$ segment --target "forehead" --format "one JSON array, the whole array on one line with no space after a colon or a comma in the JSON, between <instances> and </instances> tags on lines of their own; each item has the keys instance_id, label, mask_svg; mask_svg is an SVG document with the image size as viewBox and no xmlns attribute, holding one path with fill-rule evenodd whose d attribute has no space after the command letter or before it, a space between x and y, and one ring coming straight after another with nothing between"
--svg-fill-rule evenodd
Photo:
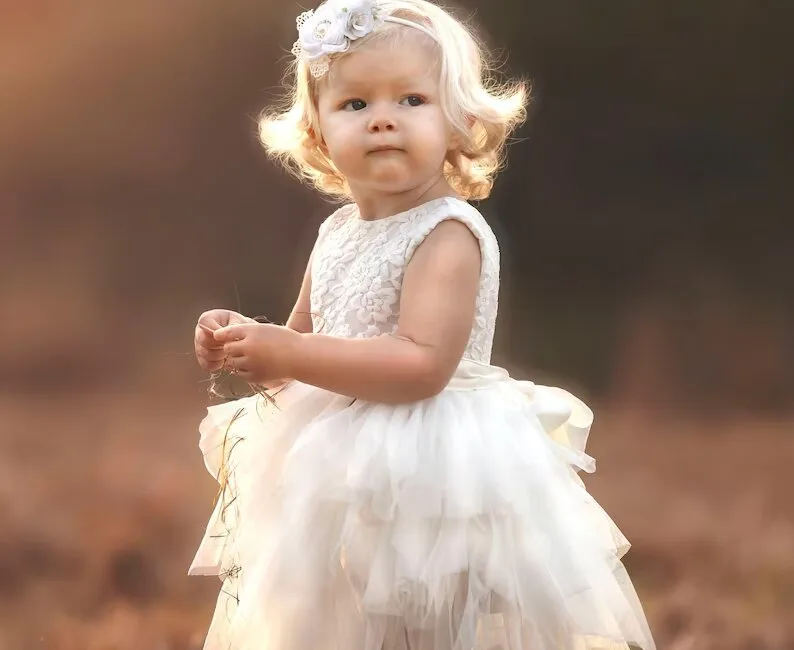
<instances>
[{"instance_id":1,"label":"forehead","mask_svg":"<svg viewBox=\"0 0 794 650\"><path fill-rule=\"evenodd\" d=\"M387 84L396 85L438 78L438 59L435 43L425 34L408 26L393 30L394 34L378 38L363 45L340 58L332 64L324 84L333 89L353 85L364 85Z\"/></svg>"}]
</instances>

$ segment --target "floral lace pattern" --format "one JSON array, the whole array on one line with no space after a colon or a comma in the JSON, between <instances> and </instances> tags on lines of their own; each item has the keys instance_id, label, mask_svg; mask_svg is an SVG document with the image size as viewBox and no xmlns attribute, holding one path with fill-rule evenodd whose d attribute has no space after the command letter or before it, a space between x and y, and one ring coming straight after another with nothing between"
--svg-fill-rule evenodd
<instances>
[{"instance_id":1,"label":"floral lace pattern","mask_svg":"<svg viewBox=\"0 0 794 650\"><path fill-rule=\"evenodd\" d=\"M465 358L484 363L490 362L498 304L499 278L499 248L494 234L480 213L468 203L452 198L443 198L426 203L408 211L375 221L362 220L355 205L344 206L331 215L321 226L313 255L311 301L314 331L333 336L352 338L372 337L384 334L393 334L397 329L403 274L414 252L428 234L443 220L454 219L463 222L479 240L482 257L481 276L472 331L464 354Z\"/></svg>"}]
</instances>

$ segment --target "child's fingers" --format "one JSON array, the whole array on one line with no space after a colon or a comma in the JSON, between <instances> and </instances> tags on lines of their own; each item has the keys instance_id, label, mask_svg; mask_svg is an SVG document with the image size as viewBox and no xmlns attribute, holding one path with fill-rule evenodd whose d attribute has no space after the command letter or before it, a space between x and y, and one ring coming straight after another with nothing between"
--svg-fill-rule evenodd
<instances>
[{"instance_id":1,"label":"child's fingers","mask_svg":"<svg viewBox=\"0 0 794 650\"><path fill-rule=\"evenodd\" d=\"M230 326L234 325L255 323L256 321L250 318L236 312L230 312L228 322L225 326Z\"/></svg>"},{"instance_id":2,"label":"child's fingers","mask_svg":"<svg viewBox=\"0 0 794 650\"><path fill-rule=\"evenodd\" d=\"M216 372L223 369L224 363L221 361L217 361L211 362L199 359L199 365L202 369L211 373Z\"/></svg>"},{"instance_id":3,"label":"child's fingers","mask_svg":"<svg viewBox=\"0 0 794 650\"><path fill-rule=\"evenodd\" d=\"M196 358L198 363L201 368L210 372L214 372L222 369L227 360L221 355L219 359L217 353L207 353L207 351L203 351L203 353L197 353Z\"/></svg>"},{"instance_id":4,"label":"child's fingers","mask_svg":"<svg viewBox=\"0 0 794 650\"><path fill-rule=\"evenodd\" d=\"M197 345L209 349L222 349L222 343L217 342L215 338L212 330L207 330L200 325L196 327L195 334L195 341Z\"/></svg>"},{"instance_id":5,"label":"child's fingers","mask_svg":"<svg viewBox=\"0 0 794 650\"><path fill-rule=\"evenodd\" d=\"M223 346L223 353L226 359L232 361L239 362L244 359L248 360L248 349L245 342L239 341L227 343Z\"/></svg>"},{"instance_id":6,"label":"child's fingers","mask_svg":"<svg viewBox=\"0 0 794 650\"><path fill-rule=\"evenodd\" d=\"M197 356L205 360L213 362L219 361L222 362L226 358L226 354L223 348L217 349L198 348L197 352Z\"/></svg>"},{"instance_id":7,"label":"child's fingers","mask_svg":"<svg viewBox=\"0 0 794 650\"><path fill-rule=\"evenodd\" d=\"M213 334L214 340L221 343L226 343L234 341L239 341L244 339L250 325L244 324L238 324L234 325L231 325L217 329Z\"/></svg>"},{"instance_id":8,"label":"child's fingers","mask_svg":"<svg viewBox=\"0 0 794 650\"><path fill-rule=\"evenodd\" d=\"M234 373L242 376L245 373L251 373L251 368L250 363L246 356L239 355L241 356L227 357L225 361L226 367Z\"/></svg>"}]
</instances>

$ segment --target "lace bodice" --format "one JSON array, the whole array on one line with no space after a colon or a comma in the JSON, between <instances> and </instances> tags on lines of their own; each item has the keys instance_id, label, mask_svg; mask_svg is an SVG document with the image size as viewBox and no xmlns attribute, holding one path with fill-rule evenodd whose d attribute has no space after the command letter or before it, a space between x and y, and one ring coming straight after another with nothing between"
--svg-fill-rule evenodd
<instances>
[{"instance_id":1,"label":"lace bodice","mask_svg":"<svg viewBox=\"0 0 794 650\"><path fill-rule=\"evenodd\" d=\"M477 298L474 323L463 357L485 363L490 361L498 304L499 278L499 248L494 234L480 213L469 204L446 196L404 212L376 221L361 220L355 204L346 205L335 212L321 225L315 246L311 270L311 308L315 332L347 338L368 337L394 333L397 329L402 282L405 269L415 250L428 234L443 220L454 219L463 222L479 240L482 258L480 286Z\"/></svg>"}]
</instances>

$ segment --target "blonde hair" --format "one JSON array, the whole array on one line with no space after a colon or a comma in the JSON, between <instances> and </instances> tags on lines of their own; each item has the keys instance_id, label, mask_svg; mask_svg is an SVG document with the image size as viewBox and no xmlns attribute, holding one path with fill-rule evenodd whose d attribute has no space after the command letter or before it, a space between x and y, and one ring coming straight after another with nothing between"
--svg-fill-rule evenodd
<instances>
[{"instance_id":1,"label":"blonde hair","mask_svg":"<svg viewBox=\"0 0 794 650\"><path fill-rule=\"evenodd\" d=\"M505 143L512 131L525 119L528 88L524 82L499 83L493 75L494 67L484 47L474 33L442 8L425 0L379 0L380 12L418 23L433 36L440 52L441 103L448 122L462 145L448 154L443 174L454 190L466 199L483 199L490 194L495 176L503 164ZM268 152L298 177L307 180L326 194L343 199L351 198L348 184L331 159L321 150L317 136L320 132L316 99L319 80L312 77L307 61L295 59L287 73L292 77L287 103L282 111L264 111L259 122L260 139ZM392 23L383 23L372 34L352 42L347 52L333 55L332 62L364 46L376 36L384 38L410 28Z\"/></svg>"}]
</instances>

